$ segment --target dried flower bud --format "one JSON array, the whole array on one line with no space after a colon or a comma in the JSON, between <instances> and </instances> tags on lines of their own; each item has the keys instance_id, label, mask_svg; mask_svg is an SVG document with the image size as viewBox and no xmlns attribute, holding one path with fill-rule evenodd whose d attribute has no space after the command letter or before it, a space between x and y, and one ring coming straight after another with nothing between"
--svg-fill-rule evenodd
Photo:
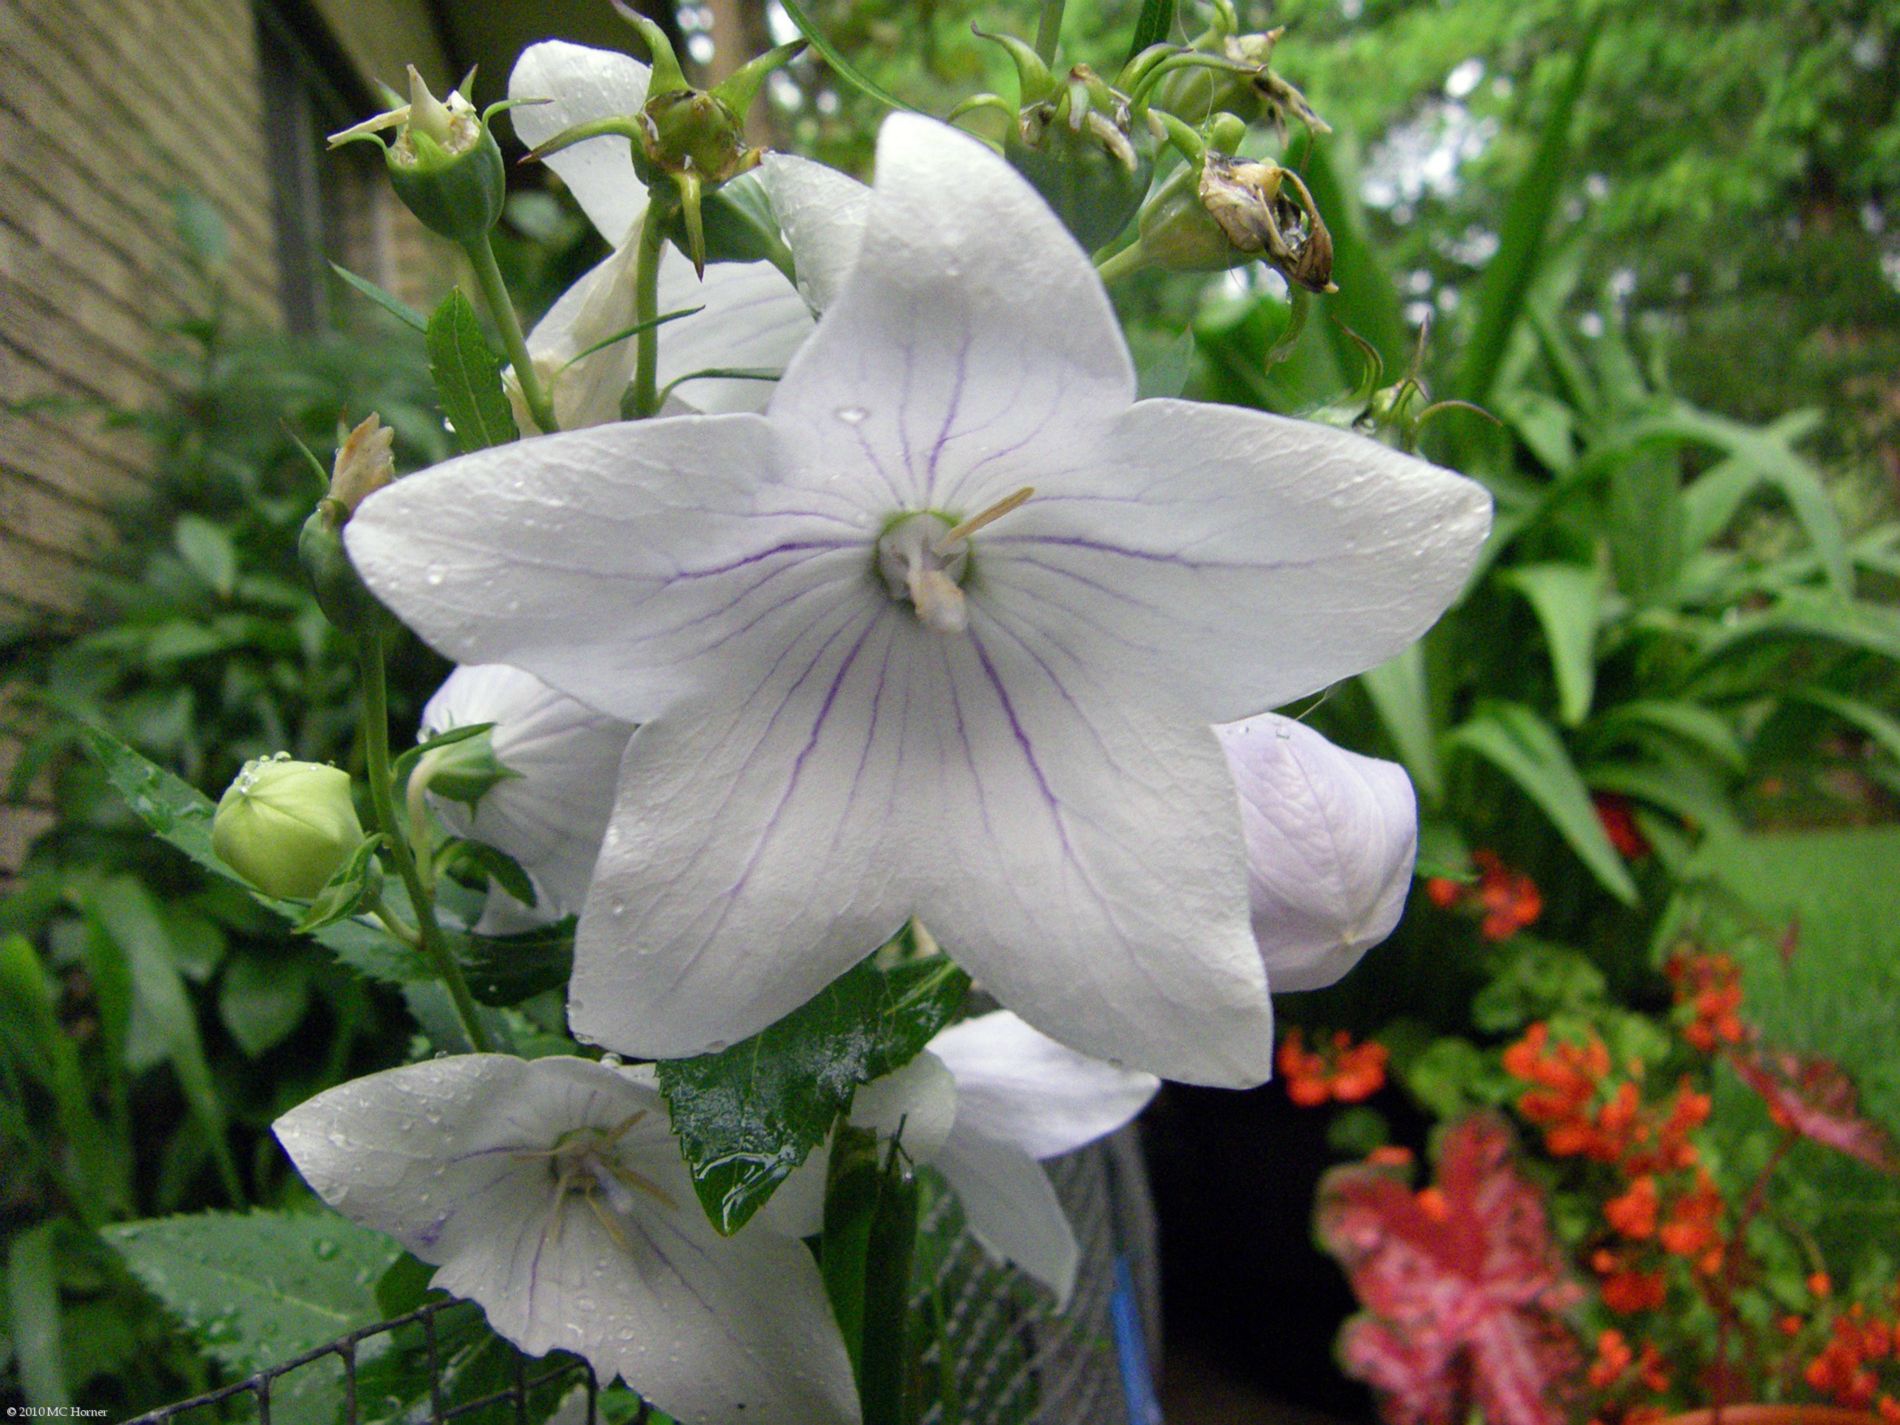
<instances>
[{"instance_id":1,"label":"dried flower bud","mask_svg":"<svg viewBox=\"0 0 1900 1425\"><path fill-rule=\"evenodd\" d=\"M342 506L345 520L367 496L389 484L394 477L393 429L383 426L378 415L373 413L351 431L339 448L334 463L328 498Z\"/></svg>"},{"instance_id":2,"label":"dried flower bud","mask_svg":"<svg viewBox=\"0 0 1900 1425\"><path fill-rule=\"evenodd\" d=\"M212 824L212 846L219 858L265 895L306 900L316 896L365 838L352 800L349 774L332 766L289 760L288 753L247 763L220 801Z\"/></svg>"},{"instance_id":3,"label":"dried flower bud","mask_svg":"<svg viewBox=\"0 0 1900 1425\"><path fill-rule=\"evenodd\" d=\"M1312 291L1332 291L1333 240L1299 176L1273 162L1235 159L1211 151L1206 156L1197 186L1201 202L1238 252L1265 257L1291 281Z\"/></svg>"}]
</instances>

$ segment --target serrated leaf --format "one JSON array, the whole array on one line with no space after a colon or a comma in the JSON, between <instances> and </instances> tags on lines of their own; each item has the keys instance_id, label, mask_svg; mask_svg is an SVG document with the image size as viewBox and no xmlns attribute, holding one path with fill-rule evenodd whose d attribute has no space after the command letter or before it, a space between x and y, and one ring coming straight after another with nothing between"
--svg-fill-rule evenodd
<instances>
[{"instance_id":1,"label":"serrated leaf","mask_svg":"<svg viewBox=\"0 0 1900 1425\"><path fill-rule=\"evenodd\" d=\"M417 310L373 282L354 273L334 262L329 262L330 269L348 285L406 326L419 333L427 334L428 322Z\"/></svg>"},{"instance_id":2,"label":"serrated leaf","mask_svg":"<svg viewBox=\"0 0 1900 1425\"><path fill-rule=\"evenodd\" d=\"M550 926L525 933L502 937L469 935L456 939L457 956L473 995L484 1004L509 1007L546 990L564 988L572 974L575 918L570 916Z\"/></svg>"},{"instance_id":3,"label":"serrated leaf","mask_svg":"<svg viewBox=\"0 0 1900 1425\"><path fill-rule=\"evenodd\" d=\"M702 1204L716 1229L728 1235L740 1229L829 1131L836 1116L847 1108L858 1085L907 1063L955 1012L968 988L968 978L946 959L937 958L883 970L872 958L858 965L805 1005L758 1034L719 1053L660 1063L657 1076Z\"/></svg>"},{"instance_id":4,"label":"serrated leaf","mask_svg":"<svg viewBox=\"0 0 1900 1425\"><path fill-rule=\"evenodd\" d=\"M1527 597L1545 634L1558 691L1561 722L1568 726L1578 726L1589 712L1595 681L1595 644L1600 605L1600 576L1594 567L1577 564L1553 563L1520 566L1507 572L1503 579Z\"/></svg>"},{"instance_id":5,"label":"serrated leaf","mask_svg":"<svg viewBox=\"0 0 1900 1425\"><path fill-rule=\"evenodd\" d=\"M219 1364L239 1377L274 1366L380 1319L374 1286L401 1252L395 1242L333 1213L205 1213L111 1226L101 1233L133 1273ZM272 1390L273 1418L316 1422L334 1418L341 1371L304 1368L281 1377ZM366 1359L385 1349L381 1338L369 1338L356 1348Z\"/></svg>"},{"instance_id":6,"label":"serrated leaf","mask_svg":"<svg viewBox=\"0 0 1900 1425\"><path fill-rule=\"evenodd\" d=\"M1635 905L1640 897L1630 874L1599 823L1587 789L1558 733L1529 708L1513 703L1492 703L1482 706L1475 716L1448 734L1448 741L1482 756L1515 782L1541 810L1608 892L1627 905Z\"/></svg>"},{"instance_id":7,"label":"serrated leaf","mask_svg":"<svg viewBox=\"0 0 1900 1425\"><path fill-rule=\"evenodd\" d=\"M890 107L920 112L888 92L860 70L835 47L799 0L780 0L786 15L837 75L868 96Z\"/></svg>"},{"instance_id":8,"label":"serrated leaf","mask_svg":"<svg viewBox=\"0 0 1900 1425\"><path fill-rule=\"evenodd\" d=\"M457 289L450 292L429 320L425 337L431 373L443 409L465 454L516 440L518 433L501 378L502 363L486 340L471 302Z\"/></svg>"},{"instance_id":9,"label":"serrated leaf","mask_svg":"<svg viewBox=\"0 0 1900 1425\"><path fill-rule=\"evenodd\" d=\"M366 837L319 891L304 914L297 921L294 930L307 934L341 921L363 909L380 888L381 873L376 854L387 838L380 831Z\"/></svg>"}]
</instances>

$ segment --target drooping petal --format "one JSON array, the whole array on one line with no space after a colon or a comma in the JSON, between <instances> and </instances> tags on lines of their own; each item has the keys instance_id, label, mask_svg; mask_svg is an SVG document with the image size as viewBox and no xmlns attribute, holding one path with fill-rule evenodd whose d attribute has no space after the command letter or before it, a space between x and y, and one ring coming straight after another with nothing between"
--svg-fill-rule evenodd
<instances>
[{"instance_id":1,"label":"drooping petal","mask_svg":"<svg viewBox=\"0 0 1900 1425\"><path fill-rule=\"evenodd\" d=\"M1021 616L1062 632L1086 659L1102 667L1136 669L1148 686L1169 688L1216 723L1242 719L1317 690L1385 660L1426 630L1458 594L1489 528L1491 500L1476 483L1352 433L1254 411L1175 400L1151 400L1132 405L1096 445L1036 479L1037 496L982 537L991 585Z\"/></svg>"},{"instance_id":2,"label":"drooping petal","mask_svg":"<svg viewBox=\"0 0 1900 1425\"><path fill-rule=\"evenodd\" d=\"M755 415L726 415L616 424L500 447L460 458L398 481L365 501L345 529L354 564L378 596L437 649L460 663L511 663L612 716L641 723L689 688L707 689L770 663L811 619L837 603L826 591L868 589L866 516L838 495L770 487L778 459L769 426Z\"/></svg>"},{"instance_id":3,"label":"drooping petal","mask_svg":"<svg viewBox=\"0 0 1900 1425\"><path fill-rule=\"evenodd\" d=\"M1059 1309L1066 1307L1074 1285L1080 1253L1072 1226L1043 1167L1019 1146L958 1128L933 1164L956 1193L971 1234L991 1253L1010 1262L1052 1290Z\"/></svg>"},{"instance_id":4,"label":"drooping petal","mask_svg":"<svg viewBox=\"0 0 1900 1425\"><path fill-rule=\"evenodd\" d=\"M813 1261L799 1244L765 1231L720 1239L698 1209L657 1092L604 1065L577 1059L520 1060L501 1055L471 1055L406 1066L330 1090L279 1119L276 1133L311 1186L341 1212L394 1236L423 1260L441 1264L434 1285L481 1303L493 1328L532 1355L563 1348L585 1356L604 1380L618 1374L674 1417L707 1422L851 1422L859 1419L848 1364ZM614 1160L639 1178L610 1205L605 1191L564 1190L552 1172L552 1148L578 1129L612 1138Z\"/></svg>"},{"instance_id":5,"label":"drooping petal","mask_svg":"<svg viewBox=\"0 0 1900 1425\"><path fill-rule=\"evenodd\" d=\"M782 371L814 325L806 304L770 263L713 263L702 281L686 258L670 245L662 255L657 297L659 314L704 309L666 323L659 332L656 383L661 390L678 380L712 368ZM567 290L530 334L527 345L552 392L557 419L564 431L621 420L621 398L634 375L637 348L633 337L598 346L636 324L635 262L638 240L631 239ZM669 403L668 413L760 411L771 398L773 381L721 377L687 380Z\"/></svg>"},{"instance_id":6,"label":"drooping petal","mask_svg":"<svg viewBox=\"0 0 1900 1425\"><path fill-rule=\"evenodd\" d=\"M1066 453L1071 428L1107 424L1133 397L1133 371L1112 310L1090 263L1036 192L984 144L934 121L900 113L880 130L877 169L858 257L822 324L789 367L768 411L799 451L796 479L820 483L842 470L871 470L892 507L945 509L965 515L1033 480L1037 454Z\"/></svg>"},{"instance_id":7,"label":"drooping petal","mask_svg":"<svg viewBox=\"0 0 1900 1425\"><path fill-rule=\"evenodd\" d=\"M1400 766L1335 747L1317 732L1292 719L1268 714L1216 728L1240 793L1254 925L1272 991L1309 990L1334 983L1398 924L1410 885L1417 844L1416 801L1409 778Z\"/></svg>"},{"instance_id":8,"label":"drooping petal","mask_svg":"<svg viewBox=\"0 0 1900 1425\"><path fill-rule=\"evenodd\" d=\"M779 649L756 685L684 704L641 727L623 764L619 800L579 932L569 1019L580 1035L642 1058L687 1056L747 1036L800 1005L915 915L1005 1004L1065 1044L1177 1079L1224 1084L1256 1084L1270 1072L1271 1022L1264 975L1249 925L1237 800L1212 730L1185 717L1159 718L1118 702L1092 674L975 615L969 635L948 638L927 629L867 579L829 597Z\"/></svg>"},{"instance_id":9,"label":"drooping petal","mask_svg":"<svg viewBox=\"0 0 1900 1425\"><path fill-rule=\"evenodd\" d=\"M799 290L814 311L823 312L835 302L857 259L873 190L834 168L794 155L773 153L766 155L758 171L786 241L793 252Z\"/></svg>"},{"instance_id":10,"label":"drooping petal","mask_svg":"<svg viewBox=\"0 0 1900 1425\"><path fill-rule=\"evenodd\" d=\"M953 1025L931 1040L931 1051L947 1065L956 1082L956 1126L1020 1148L1041 1160L1075 1150L1127 1124L1146 1106L1160 1086L1153 1075L1122 1069L1082 1056L1045 1036L1008 1011L998 1011Z\"/></svg>"},{"instance_id":11,"label":"drooping petal","mask_svg":"<svg viewBox=\"0 0 1900 1425\"><path fill-rule=\"evenodd\" d=\"M596 120L636 115L646 100L650 67L622 53L548 40L523 50L509 79L509 97L514 100L549 100L540 104L521 104L509 112L518 137L532 149L573 127ZM568 186L601 235L616 248L634 231L646 207L646 190L633 170L629 140L614 135L586 140L551 156L547 162Z\"/></svg>"},{"instance_id":12,"label":"drooping petal","mask_svg":"<svg viewBox=\"0 0 1900 1425\"><path fill-rule=\"evenodd\" d=\"M497 759L516 775L489 788L472 812L462 803L435 796L431 803L453 832L503 850L529 872L557 915L579 913L609 819L620 758L634 729L627 723L601 715L522 670L502 665L474 665L454 671L425 707L422 724L424 737L479 723L495 723L489 739Z\"/></svg>"}]
</instances>

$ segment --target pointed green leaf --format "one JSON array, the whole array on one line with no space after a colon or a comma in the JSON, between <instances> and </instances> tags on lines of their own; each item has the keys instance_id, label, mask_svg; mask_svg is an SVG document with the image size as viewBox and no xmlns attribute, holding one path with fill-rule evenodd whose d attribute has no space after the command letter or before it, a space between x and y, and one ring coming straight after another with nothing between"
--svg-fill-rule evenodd
<instances>
[{"instance_id":1,"label":"pointed green leaf","mask_svg":"<svg viewBox=\"0 0 1900 1425\"><path fill-rule=\"evenodd\" d=\"M469 934L456 940L456 952L473 995L484 1004L508 1007L550 989L564 989L572 973L575 917L569 916L551 925L520 934L498 937Z\"/></svg>"},{"instance_id":2,"label":"pointed green leaf","mask_svg":"<svg viewBox=\"0 0 1900 1425\"><path fill-rule=\"evenodd\" d=\"M910 105L886 91L842 54L813 19L800 0L779 0L787 16L838 76L868 96L890 107L918 112Z\"/></svg>"},{"instance_id":3,"label":"pointed green leaf","mask_svg":"<svg viewBox=\"0 0 1900 1425\"><path fill-rule=\"evenodd\" d=\"M1137 20L1127 58L1132 59L1151 46L1168 41L1174 25L1176 5L1174 0L1144 0Z\"/></svg>"},{"instance_id":4,"label":"pointed green leaf","mask_svg":"<svg viewBox=\"0 0 1900 1425\"><path fill-rule=\"evenodd\" d=\"M1545 635L1558 689L1561 721L1567 726L1577 727L1589 713L1595 682L1595 643L1600 611L1600 574L1594 566L1554 563L1521 566L1507 572L1503 579L1521 592L1532 605Z\"/></svg>"},{"instance_id":5,"label":"pointed green leaf","mask_svg":"<svg viewBox=\"0 0 1900 1425\"><path fill-rule=\"evenodd\" d=\"M1806 703L1828 712L1855 727L1879 744L1895 762L1900 762L1900 719L1863 701L1822 688L1812 688L1793 694L1793 700Z\"/></svg>"},{"instance_id":6,"label":"pointed green leaf","mask_svg":"<svg viewBox=\"0 0 1900 1425\"><path fill-rule=\"evenodd\" d=\"M380 832L366 837L332 876L293 927L297 932L309 934L343 920L365 909L379 889L381 880L380 868L376 858L378 850L387 838Z\"/></svg>"},{"instance_id":7,"label":"pointed green leaf","mask_svg":"<svg viewBox=\"0 0 1900 1425\"><path fill-rule=\"evenodd\" d=\"M838 1114L848 1108L857 1085L906 1064L958 1009L969 979L945 958L935 957L884 970L873 959L863 962L798 1010L756 1035L717 1054L660 1063L657 1076L702 1204L714 1226L727 1235L739 1230L829 1131Z\"/></svg>"},{"instance_id":8,"label":"pointed green leaf","mask_svg":"<svg viewBox=\"0 0 1900 1425\"><path fill-rule=\"evenodd\" d=\"M56 1222L46 1221L20 1232L7 1246L6 1289L9 1329L20 1390L31 1407L65 1415L70 1406L62 1340L60 1300L54 1260Z\"/></svg>"},{"instance_id":9,"label":"pointed green leaf","mask_svg":"<svg viewBox=\"0 0 1900 1425\"><path fill-rule=\"evenodd\" d=\"M1367 223L1359 196L1357 153L1347 135L1338 132L1313 141L1301 172L1334 242L1333 279L1340 290L1326 300L1331 320L1321 323L1338 369L1349 385L1365 361L1346 329L1370 343L1381 356L1389 379L1396 379L1411 355L1411 341L1402 314L1402 296L1367 234Z\"/></svg>"},{"instance_id":10,"label":"pointed green leaf","mask_svg":"<svg viewBox=\"0 0 1900 1425\"><path fill-rule=\"evenodd\" d=\"M1623 903L1634 906L1640 897L1627 869L1602 829L1586 786L1557 732L1529 708L1513 703L1483 704L1477 714L1448 734L1447 741L1483 757L1512 780L1544 813L1554 827L1608 891Z\"/></svg>"},{"instance_id":11,"label":"pointed green leaf","mask_svg":"<svg viewBox=\"0 0 1900 1425\"><path fill-rule=\"evenodd\" d=\"M1444 790L1422 644L1415 642L1389 661L1360 675L1359 682L1367 693L1382 724L1412 778L1428 803L1441 801Z\"/></svg>"},{"instance_id":12,"label":"pointed green leaf","mask_svg":"<svg viewBox=\"0 0 1900 1425\"><path fill-rule=\"evenodd\" d=\"M1607 746L1629 739L1649 741L1645 734L1658 734L1708 754L1714 761L1738 772L1747 766L1747 755L1726 718L1706 707L1692 702L1667 700L1637 700L1614 707L1596 718L1591 728L1592 745Z\"/></svg>"},{"instance_id":13,"label":"pointed green leaf","mask_svg":"<svg viewBox=\"0 0 1900 1425\"><path fill-rule=\"evenodd\" d=\"M329 266L335 274L350 287L367 298L406 326L419 333L427 334L429 324L422 314L375 283L348 270L332 261Z\"/></svg>"},{"instance_id":14,"label":"pointed green leaf","mask_svg":"<svg viewBox=\"0 0 1900 1425\"><path fill-rule=\"evenodd\" d=\"M426 341L431 373L442 407L464 452L472 452L513 441L518 433L501 378L501 361L487 343L474 308L457 288L440 304L428 323Z\"/></svg>"},{"instance_id":15,"label":"pointed green leaf","mask_svg":"<svg viewBox=\"0 0 1900 1425\"><path fill-rule=\"evenodd\" d=\"M1500 234L1500 246L1484 272L1477 298L1477 316L1469 335L1456 396L1481 404L1489 397L1537 270L1545 240L1569 167L1572 122L1577 103L1584 89L1601 26L1599 21L1583 36L1568 76L1545 120L1530 166L1508 203Z\"/></svg>"}]
</instances>

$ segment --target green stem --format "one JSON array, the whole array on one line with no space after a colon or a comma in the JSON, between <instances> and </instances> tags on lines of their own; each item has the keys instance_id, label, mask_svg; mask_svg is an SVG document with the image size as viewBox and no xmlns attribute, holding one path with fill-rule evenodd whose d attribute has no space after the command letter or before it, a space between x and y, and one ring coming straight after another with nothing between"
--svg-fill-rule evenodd
<instances>
[{"instance_id":1,"label":"green stem","mask_svg":"<svg viewBox=\"0 0 1900 1425\"><path fill-rule=\"evenodd\" d=\"M460 968L445 942L430 899L421 882L412 849L395 807L388 734L387 689L381 635L373 631L361 635L357 647L363 698L363 725L368 781L374 818L387 839L390 853L411 900L420 947L444 983L471 1047L477 1052L492 1052L492 1046Z\"/></svg>"},{"instance_id":2,"label":"green stem","mask_svg":"<svg viewBox=\"0 0 1900 1425\"><path fill-rule=\"evenodd\" d=\"M661 201L657 192L652 192L640 232L635 272L635 322L642 325L636 337L636 365L630 397L632 418L645 419L657 413L661 402L657 389L658 329L653 323L658 307L658 274L671 215L670 207Z\"/></svg>"},{"instance_id":3,"label":"green stem","mask_svg":"<svg viewBox=\"0 0 1900 1425\"><path fill-rule=\"evenodd\" d=\"M1096 263L1097 274L1105 284L1111 283L1145 268L1149 264L1140 242L1136 241Z\"/></svg>"},{"instance_id":4,"label":"green stem","mask_svg":"<svg viewBox=\"0 0 1900 1425\"><path fill-rule=\"evenodd\" d=\"M509 358L520 384L530 414L543 435L559 430L549 394L533 364L516 314L494 254L489 235L485 233L464 244L490 315L500 332Z\"/></svg>"},{"instance_id":5,"label":"green stem","mask_svg":"<svg viewBox=\"0 0 1900 1425\"><path fill-rule=\"evenodd\" d=\"M1055 59L1066 0L1042 0L1035 44L1036 53L1047 64L1053 66Z\"/></svg>"}]
</instances>

